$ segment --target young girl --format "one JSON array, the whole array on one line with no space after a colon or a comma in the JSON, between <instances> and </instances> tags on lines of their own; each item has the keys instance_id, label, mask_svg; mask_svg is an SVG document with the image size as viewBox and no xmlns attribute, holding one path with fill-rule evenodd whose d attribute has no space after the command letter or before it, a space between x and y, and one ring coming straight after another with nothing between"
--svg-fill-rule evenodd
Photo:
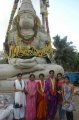
<instances>
[{"instance_id":1,"label":"young girl","mask_svg":"<svg viewBox=\"0 0 79 120\"><path fill-rule=\"evenodd\" d=\"M66 109L66 114L67 120L73 120L73 111L75 108L74 107L74 103L73 105L72 99L74 91L74 89L73 85L70 84L69 77L65 77L65 84L63 88L63 107L62 107L65 111Z\"/></svg>"}]
</instances>

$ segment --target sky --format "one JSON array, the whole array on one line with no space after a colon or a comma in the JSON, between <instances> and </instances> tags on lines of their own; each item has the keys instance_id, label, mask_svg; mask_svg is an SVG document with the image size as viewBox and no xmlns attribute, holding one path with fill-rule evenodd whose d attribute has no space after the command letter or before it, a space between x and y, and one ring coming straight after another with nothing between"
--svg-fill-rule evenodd
<instances>
[{"instance_id":1,"label":"sky","mask_svg":"<svg viewBox=\"0 0 79 120\"><path fill-rule=\"evenodd\" d=\"M74 46L76 46L76 47L79 52L79 12L78 14L79 10L79 0L49 0L49 2L50 6L48 10L49 14L49 25L51 38L57 35L57 34L60 35L61 38L65 37L63 36L68 36L68 41L72 41ZM5 41L5 37L10 16L13 5L14 0L0 0L0 52L3 48L3 42ZM40 17L40 11L39 4L39 0L32 0L33 4L38 16Z\"/></svg>"}]
</instances>

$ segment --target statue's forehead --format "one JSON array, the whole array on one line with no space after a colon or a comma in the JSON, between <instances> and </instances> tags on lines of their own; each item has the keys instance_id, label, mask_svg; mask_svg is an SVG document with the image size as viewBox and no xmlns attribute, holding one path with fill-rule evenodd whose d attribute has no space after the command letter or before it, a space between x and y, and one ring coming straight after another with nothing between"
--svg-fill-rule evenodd
<instances>
[{"instance_id":1,"label":"statue's forehead","mask_svg":"<svg viewBox=\"0 0 79 120\"><path fill-rule=\"evenodd\" d=\"M28 16L29 18L29 16L33 17L33 14L32 14L28 12L22 12L24 13L20 15L20 17L24 16Z\"/></svg>"}]
</instances>

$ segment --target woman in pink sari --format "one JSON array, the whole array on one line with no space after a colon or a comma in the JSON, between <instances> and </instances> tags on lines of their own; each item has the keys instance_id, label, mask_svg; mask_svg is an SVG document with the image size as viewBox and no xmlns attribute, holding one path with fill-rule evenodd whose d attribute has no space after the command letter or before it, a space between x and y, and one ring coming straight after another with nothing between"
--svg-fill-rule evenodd
<instances>
[{"instance_id":1,"label":"woman in pink sari","mask_svg":"<svg viewBox=\"0 0 79 120\"><path fill-rule=\"evenodd\" d=\"M25 116L25 120L35 120L36 118L36 95L37 87L35 79L35 75L33 74L31 74L29 78L30 80L28 82L27 81L25 86L26 100L26 105Z\"/></svg>"}]
</instances>

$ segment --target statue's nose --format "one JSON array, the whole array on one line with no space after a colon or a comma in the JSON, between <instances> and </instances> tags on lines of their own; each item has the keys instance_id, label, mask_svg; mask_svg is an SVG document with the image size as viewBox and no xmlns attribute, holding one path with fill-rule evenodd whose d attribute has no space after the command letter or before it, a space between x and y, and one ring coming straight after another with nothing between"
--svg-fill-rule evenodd
<instances>
[{"instance_id":1,"label":"statue's nose","mask_svg":"<svg viewBox=\"0 0 79 120\"><path fill-rule=\"evenodd\" d=\"M20 27L21 27L25 28L23 27L27 28L25 27L33 28L34 24L34 21L33 21L28 18L24 19L26 18L22 18L22 20L21 18L19 23Z\"/></svg>"}]
</instances>

